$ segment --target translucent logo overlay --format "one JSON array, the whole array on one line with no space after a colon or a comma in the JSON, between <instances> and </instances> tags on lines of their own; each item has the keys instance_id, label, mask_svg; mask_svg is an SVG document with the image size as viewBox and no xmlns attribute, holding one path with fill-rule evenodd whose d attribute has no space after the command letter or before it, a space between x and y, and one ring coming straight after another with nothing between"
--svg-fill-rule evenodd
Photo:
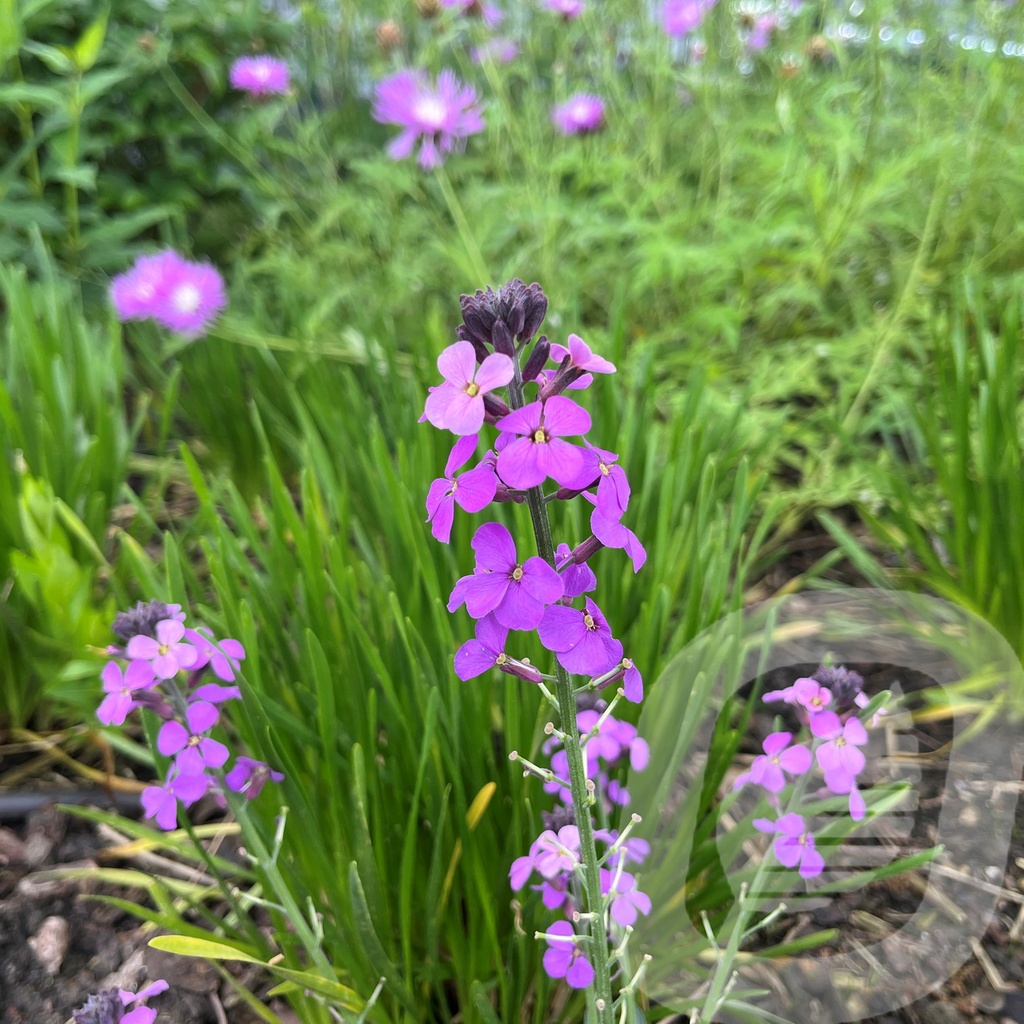
<instances>
[{"instance_id":1,"label":"translucent logo overlay","mask_svg":"<svg viewBox=\"0 0 1024 1024\"><path fill-rule=\"evenodd\" d=\"M697 638L670 663L646 699L638 729L651 746L652 764L629 780L633 811L644 817L638 833L652 844L640 884L654 902L651 916L638 922L630 948L652 956L645 977L650 1003L707 1020L749 1021L772 1014L797 1024L840 1024L890 1012L922 997L949 979L974 953L1000 897L1024 761L1024 669L1001 635L981 619L945 601L913 594L860 590L803 594L773 601L725 619ZM761 702L760 694L810 674L825 656L864 675L868 697L887 689L895 696L870 729L862 782L868 813L859 824L850 818L846 797L828 794L817 774L794 807L771 808L758 786L732 787L779 713L783 730L800 728L785 704ZM771 837L753 828L753 821L792 810L804 815L827 866L822 874L807 879L781 866L771 853Z\"/></svg>"}]
</instances>

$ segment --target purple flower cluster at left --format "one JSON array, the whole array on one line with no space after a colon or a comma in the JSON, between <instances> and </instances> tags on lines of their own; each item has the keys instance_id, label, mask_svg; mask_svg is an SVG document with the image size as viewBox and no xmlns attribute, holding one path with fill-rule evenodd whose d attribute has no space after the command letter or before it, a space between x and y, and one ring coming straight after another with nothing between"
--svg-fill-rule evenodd
<instances>
[{"instance_id":1,"label":"purple flower cluster at left","mask_svg":"<svg viewBox=\"0 0 1024 1024\"><path fill-rule=\"evenodd\" d=\"M227 746L209 733L219 724L221 704L241 697L238 687L232 684L246 651L236 639L216 639L208 629L187 627L181 607L152 600L116 617L112 630L124 643L107 648L112 659L100 673L106 694L96 714L104 725L120 726L135 708L146 708L164 720L158 734L157 750L173 760L164 784L150 786L141 794L145 814L166 831L177 827L179 803L187 808L209 792L222 792L226 788L255 799L267 780L282 781L284 776L261 762L239 755L230 770L224 771L231 754Z\"/></svg>"},{"instance_id":2,"label":"purple flower cluster at left","mask_svg":"<svg viewBox=\"0 0 1024 1024\"><path fill-rule=\"evenodd\" d=\"M121 989L104 989L90 996L83 1006L73 1011L72 1017L74 1024L153 1024L157 1015L157 1011L144 1005L145 1001L166 991L169 987L168 983L162 979L153 982L136 993Z\"/></svg>"},{"instance_id":3,"label":"purple flower cluster at left","mask_svg":"<svg viewBox=\"0 0 1024 1024\"><path fill-rule=\"evenodd\" d=\"M197 263L186 260L170 249L153 255L140 257L131 269L113 279L110 288L110 298L118 317L121 321L154 319L162 326L186 338L195 338L205 333L226 304L224 282L218 271L209 263Z\"/></svg>"}]
</instances>

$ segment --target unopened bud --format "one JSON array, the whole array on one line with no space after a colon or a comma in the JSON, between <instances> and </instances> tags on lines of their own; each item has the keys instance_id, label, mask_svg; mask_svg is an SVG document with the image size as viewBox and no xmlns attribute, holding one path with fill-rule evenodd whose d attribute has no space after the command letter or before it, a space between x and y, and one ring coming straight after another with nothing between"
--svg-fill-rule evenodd
<instances>
[{"instance_id":1,"label":"unopened bud","mask_svg":"<svg viewBox=\"0 0 1024 1024\"><path fill-rule=\"evenodd\" d=\"M502 319L497 319L494 324L491 337L496 352L512 358L515 354L515 350L512 333L509 328Z\"/></svg>"},{"instance_id":2,"label":"unopened bud","mask_svg":"<svg viewBox=\"0 0 1024 1024\"><path fill-rule=\"evenodd\" d=\"M383 54L387 55L400 48L404 43L404 35L400 26L394 20L388 19L379 24L376 30L376 40L378 47Z\"/></svg>"},{"instance_id":3,"label":"unopened bud","mask_svg":"<svg viewBox=\"0 0 1024 1024\"><path fill-rule=\"evenodd\" d=\"M550 344L546 336L542 336L536 343L522 371L522 377L524 381L531 381L536 379L540 374L549 358L550 350Z\"/></svg>"}]
</instances>

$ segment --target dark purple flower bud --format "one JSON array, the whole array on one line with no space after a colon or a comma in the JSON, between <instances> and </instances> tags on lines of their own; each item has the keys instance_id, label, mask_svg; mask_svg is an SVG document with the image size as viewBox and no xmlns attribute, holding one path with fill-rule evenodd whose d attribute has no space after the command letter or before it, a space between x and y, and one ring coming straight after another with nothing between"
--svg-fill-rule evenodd
<instances>
[{"instance_id":1,"label":"dark purple flower bud","mask_svg":"<svg viewBox=\"0 0 1024 1024\"><path fill-rule=\"evenodd\" d=\"M566 366L567 359L563 359L561 367L541 390L539 396L542 400L560 394L578 380L587 372L577 367L570 367Z\"/></svg>"},{"instance_id":2,"label":"dark purple flower bud","mask_svg":"<svg viewBox=\"0 0 1024 1024\"><path fill-rule=\"evenodd\" d=\"M581 713L585 711L595 710L601 713L606 709L607 703L599 694L594 691L584 691L576 694L576 704L577 712Z\"/></svg>"},{"instance_id":3,"label":"dark purple flower bud","mask_svg":"<svg viewBox=\"0 0 1024 1024\"><path fill-rule=\"evenodd\" d=\"M173 613L167 604L156 600L146 603L138 602L134 608L120 613L116 616L111 628L118 637L126 642L138 634L156 638L156 626L158 622L171 618Z\"/></svg>"},{"instance_id":4,"label":"dark purple flower bud","mask_svg":"<svg viewBox=\"0 0 1024 1024\"><path fill-rule=\"evenodd\" d=\"M495 420L500 419L508 415L511 411L508 405L501 399L489 391L484 397L484 405L485 413L489 416L493 416Z\"/></svg>"},{"instance_id":5,"label":"dark purple flower bud","mask_svg":"<svg viewBox=\"0 0 1024 1024\"><path fill-rule=\"evenodd\" d=\"M503 320L497 319L494 324L492 331L492 339L495 351L511 358L515 353L515 348L513 340L513 336L508 327Z\"/></svg>"},{"instance_id":6,"label":"dark purple flower bud","mask_svg":"<svg viewBox=\"0 0 1024 1024\"><path fill-rule=\"evenodd\" d=\"M527 381L535 380L540 374L549 357L550 349L550 344L546 336L542 336L535 345L522 371L522 380Z\"/></svg>"},{"instance_id":7,"label":"dark purple flower bud","mask_svg":"<svg viewBox=\"0 0 1024 1024\"><path fill-rule=\"evenodd\" d=\"M603 545L598 541L596 537L592 536L574 549L571 553L575 564L582 564L588 561Z\"/></svg>"},{"instance_id":8,"label":"dark purple flower bud","mask_svg":"<svg viewBox=\"0 0 1024 1024\"><path fill-rule=\"evenodd\" d=\"M857 704L857 697L862 693L864 681L859 674L842 666L836 666L821 664L811 678L831 691L833 702L832 710L839 714L849 711Z\"/></svg>"},{"instance_id":9,"label":"dark purple flower bud","mask_svg":"<svg viewBox=\"0 0 1024 1024\"><path fill-rule=\"evenodd\" d=\"M558 807L553 811L542 811L542 820L545 830L550 830L557 833L563 827L570 825L575 825L575 819L573 807L570 805L563 805Z\"/></svg>"},{"instance_id":10,"label":"dark purple flower bud","mask_svg":"<svg viewBox=\"0 0 1024 1024\"><path fill-rule=\"evenodd\" d=\"M82 1007L73 1011L73 1019L76 1024L117 1024L124 1015L125 1007L119 994L116 989L107 989L91 995Z\"/></svg>"},{"instance_id":11,"label":"dark purple flower bud","mask_svg":"<svg viewBox=\"0 0 1024 1024\"><path fill-rule=\"evenodd\" d=\"M514 279L503 286L496 292L489 287L484 291L478 290L473 296L463 295L460 300L464 324L467 332L465 340L475 340L486 345L494 345L494 331L496 322L500 320L513 338L521 343L529 341L536 333L546 314L547 301L540 286L536 283L526 286L520 279Z\"/></svg>"}]
</instances>

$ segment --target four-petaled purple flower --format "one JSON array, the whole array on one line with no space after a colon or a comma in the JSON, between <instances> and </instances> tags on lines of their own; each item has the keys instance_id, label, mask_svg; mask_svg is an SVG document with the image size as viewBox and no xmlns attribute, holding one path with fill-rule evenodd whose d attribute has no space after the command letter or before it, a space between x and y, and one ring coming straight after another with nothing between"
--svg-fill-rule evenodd
<instances>
[{"instance_id":1,"label":"four-petaled purple flower","mask_svg":"<svg viewBox=\"0 0 1024 1024\"><path fill-rule=\"evenodd\" d=\"M580 390L587 388L592 382L594 373L610 374L616 372L615 364L593 353L589 346L578 335L571 333L567 339L567 345L551 344L550 349L550 358L560 366L567 355L571 358L566 371L574 371L575 380L567 386L571 389ZM558 371L551 371L553 376Z\"/></svg>"},{"instance_id":2,"label":"four-petaled purple flower","mask_svg":"<svg viewBox=\"0 0 1024 1024\"><path fill-rule=\"evenodd\" d=\"M484 395L496 388L508 384L513 375L513 363L508 356L496 353L487 356L478 368L474 346L469 342L460 341L446 348L438 357L437 365L445 380L443 384L431 390L425 405L424 418L436 427L449 430L458 435L476 435L485 419Z\"/></svg>"},{"instance_id":3,"label":"four-petaled purple flower","mask_svg":"<svg viewBox=\"0 0 1024 1024\"><path fill-rule=\"evenodd\" d=\"M157 677L164 680L173 678L180 669L190 669L198 656L195 647L182 641L186 629L180 621L173 619L167 619L156 623L156 638L143 635L132 637L128 642L126 648L127 657L132 660L143 659L151 663L154 672Z\"/></svg>"},{"instance_id":4,"label":"four-petaled purple flower","mask_svg":"<svg viewBox=\"0 0 1024 1024\"><path fill-rule=\"evenodd\" d=\"M584 454L584 468L576 483L577 489L582 490L597 482L596 508L600 510L602 517L612 522L618 521L627 510L631 493L630 485L623 469L617 465L618 454L587 444Z\"/></svg>"},{"instance_id":5,"label":"four-petaled purple flower","mask_svg":"<svg viewBox=\"0 0 1024 1024\"><path fill-rule=\"evenodd\" d=\"M471 458L476 449L478 434L462 436L453 447L445 467L445 476L432 482L426 500L426 504L432 535L443 543L449 543L454 519L454 508L456 503L464 510L471 513L479 512L493 500L497 486L493 463L486 461L455 478L455 473Z\"/></svg>"},{"instance_id":6,"label":"four-petaled purple flower","mask_svg":"<svg viewBox=\"0 0 1024 1024\"><path fill-rule=\"evenodd\" d=\"M97 710L97 718L106 725L122 725L128 714L137 704L134 694L138 691L152 688L156 682L156 677L150 662L143 660L137 660L129 663L125 671L114 661L108 662L102 671L101 676L107 694Z\"/></svg>"},{"instance_id":7,"label":"four-petaled purple flower","mask_svg":"<svg viewBox=\"0 0 1024 1024\"><path fill-rule=\"evenodd\" d=\"M786 784L785 775L798 776L803 774L811 767L812 757L810 749L800 744L789 746L792 735L788 732L779 732L768 735L763 744L764 754L755 758L750 771L742 774L735 780L734 789L739 789L749 781L756 783L772 793L780 793Z\"/></svg>"},{"instance_id":8,"label":"four-petaled purple flower","mask_svg":"<svg viewBox=\"0 0 1024 1024\"><path fill-rule=\"evenodd\" d=\"M240 667L240 662L246 658L244 647L238 640L231 638L216 640L208 629L201 627L197 630L185 629L185 637L196 649L196 659L188 668L195 671L208 665L214 674L220 679L226 682L233 682ZM238 690L232 690L232 696L236 695Z\"/></svg>"},{"instance_id":9,"label":"four-petaled purple flower","mask_svg":"<svg viewBox=\"0 0 1024 1024\"><path fill-rule=\"evenodd\" d=\"M612 636L611 630L597 605L588 596L583 610L554 603L544 611L538 630L542 645L555 653L559 662L571 673L596 675L608 670L623 658L622 644Z\"/></svg>"},{"instance_id":10,"label":"four-petaled purple flower","mask_svg":"<svg viewBox=\"0 0 1024 1024\"><path fill-rule=\"evenodd\" d=\"M634 875L624 871L619 873L605 869L601 869L601 886L603 895L610 897L610 916L622 927L632 926L636 921L639 914L649 915L652 905L649 896L638 889Z\"/></svg>"},{"instance_id":11,"label":"four-petaled purple flower","mask_svg":"<svg viewBox=\"0 0 1024 1024\"><path fill-rule=\"evenodd\" d=\"M836 789L836 785L846 787L865 766L866 760L862 751L858 748L868 742L868 735L862 723L856 717L850 717L844 724L833 711L822 711L811 718L811 730L814 736L828 740L816 749L815 754L819 766L825 774L826 784L835 792L848 792L847 788Z\"/></svg>"},{"instance_id":12,"label":"four-petaled purple flower","mask_svg":"<svg viewBox=\"0 0 1024 1024\"><path fill-rule=\"evenodd\" d=\"M563 437L585 434L591 428L591 419L587 411L565 396L555 396L544 402L534 402L503 417L496 425L501 433L518 435L499 452L497 463L498 474L509 487L525 490L541 484L548 476L563 486L570 486L582 470L583 456L581 449L564 441Z\"/></svg>"},{"instance_id":13,"label":"four-petaled purple flower","mask_svg":"<svg viewBox=\"0 0 1024 1024\"><path fill-rule=\"evenodd\" d=\"M795 813L788 813L774 822L768 819L755 819L754 825L759 831L777 834L773 846L776 857L787 868L799 867L801 877L810 878L820 874L824 869L824 861L820 853L816 850L813 836L807 828L803 817Z\"/></svg>"},{"instance_id":14,"label":"four-petaled purple flower","mask_svg":"<svg viewBox=\"0 0 1024 1024\"><path fill-rule=\"evenodd\" d=\"M671 36L679 36L693 31L699 27L708 11L715 6L716 0L665 0L662 9L662 25L665 32Z\"/></svg>"},{"instance_id":15,"label":"four-petaled purple flower","mask_svg":"<svg viewBox=\"0 0 1024 1024\"><path fill-rule=\"evenodd\" d=\"M560 920L553 923L544 937L550 947L543 956L543 967L549 976L556 979L564 978L570 987L578 989L586 988L594 982L594 971L592 965L576 943L574 929L568 921Z\"/></svg>"},{"instance_id":16,"label":"four-petaled purple flower","mask_svg":"<svg viewBox=\"0 0 1024 1024\"><path fill-rule=\"evenodd\" d=\"M209 768L219 768L228 760L229 752L225 745L209 737L202 735L215 725L219 717L219 712L215 706L204 701L198 701L189 705L186 714L187 727L176 720L165 722L158 735L157 749L165 756L177 755L175 763L182 775L201 775Z\"/></svg>"},{"instance_id":17,"label":"four-petaled purple flower","mask_svg":"<svg viewBox=\"0 0 1024 1024\"><path fill-rule=\"evenodd\" d=\"M416 145L420 141L419 164L428 170L439 166L458 141L483 130L484 121L479 108L475 89L460 82L450 70L443 70L434 85L420 71L401 71L379 83L376 90L372 114L376 121L400 126L403 130L386 148L392 159L404 159L411 155Z\"/></svg>"},{"instance_id":18,"label":"four-petaled purple flower","mask_svg":"<svg viewBox=\"0 0 1024 1024\"><path fill-rule=\"evenodd\" d=\"M598 541L605 547L623 549L632 561L634 572L638 572L646 560L646 551L635 534L618 520L610 517L599 507L597 497L585 491L582 496L595 506L590 519L591 530Z\"/></svg>"},{"instance_id":19,"label":"four-petaled purple flower","mask_svg":"<svg viewBox=\"0 0 1024 1024\"><path fill-rule=\"evenodd\" d=\"M179 800L187 807L202 797L209 788L210 781L205 774L185 775L180 772L173 772L164 784L147 787L141 794L141 802L146 817L155 819L158 826L167 832L177 827L177 804Z\"/></svg>"},{"instance_id":20,"label":"four-petaled purple flower","mask_svg":"<svg viewBox=\"0 0 1024 1024\"><path fill-rule=\"evenodd\" d=\"M489 523L479 527L471 543L477 555L477 566L474 574L462 577L453 590L447 606L449 611L454 611L464 603L470 616L478 619L493 612L498 623L511 629L530 630L537 628L544 615L545 607L559 600L563 593L561 576L545 561L537 555L519 563L514 540L502 524Z\"/></svg>"},{"instance_id":21,"label":"four-petaled purple flower","mask_svg":"<svg viewBox=\"0 0 1024 1024\"><path fill-rule=\"evenodd\" d=\"M235 792L244 793L248 799L254 799L258 796L268 779L278 783L284 780L284 774L274 770L268 765L263 762L241 755L236 758L235 764L225 777L225 784Z\"/></svg>"}]
</instances>

